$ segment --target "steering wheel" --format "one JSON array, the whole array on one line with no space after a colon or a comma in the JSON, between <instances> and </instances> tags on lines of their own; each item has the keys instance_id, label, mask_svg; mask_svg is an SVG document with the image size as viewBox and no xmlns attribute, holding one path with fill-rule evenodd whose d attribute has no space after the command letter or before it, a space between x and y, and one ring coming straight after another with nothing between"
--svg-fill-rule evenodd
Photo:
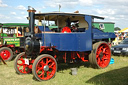
<instances>
[{"instance_id":1,"label":"steering wheel","mask_svg":"<svg viewBox=\"0 0 128 85\"><path fill-rule=\"evenodd\" d=\"M67 27L63 27L61 33L71 33L71 29L70 28L66 26Z\"/></svg>"}]
</instances>

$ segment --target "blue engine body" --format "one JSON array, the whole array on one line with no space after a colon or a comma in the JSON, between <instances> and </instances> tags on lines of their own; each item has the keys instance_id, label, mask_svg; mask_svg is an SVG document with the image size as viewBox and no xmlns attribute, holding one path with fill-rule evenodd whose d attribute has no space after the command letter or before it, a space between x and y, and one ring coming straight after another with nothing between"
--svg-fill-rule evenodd
<instances>
[{"instance_id":1,"label":"blue engine body","mask_svg":"<svg viewBox=\"0 0 128 85\"><path fill-rule=\"evenodd\" d=\"M92 41L95 39L104 39L115 38L115 34L113 33L107 33L103 32L98 29L94 28L92 28L92 17L87 15L85 15L85 19L88 23L88 27L89 25L88 29L83 32L79 32L65 33L42 33L36 34L36 37L41 38L42 44L42 46L48 46L48 47L52 46L56 46L56 49L59 51L81 51L79 52L86 51L91 51L92 49ZM39 26L39 29L43 31L44 31L43 26ZM45 31L50 31L47 26L46 28L45 26Z\"/></svg>"}]
</instances>

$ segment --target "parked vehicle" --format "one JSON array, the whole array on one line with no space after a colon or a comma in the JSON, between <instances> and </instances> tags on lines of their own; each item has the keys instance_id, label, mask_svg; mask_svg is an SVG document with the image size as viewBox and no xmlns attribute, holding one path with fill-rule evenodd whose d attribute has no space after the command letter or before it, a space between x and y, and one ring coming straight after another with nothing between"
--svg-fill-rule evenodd
<instances>
[{"instance_id":1,"label":"parked vehicle","mask_svg":"<svg viewBox=\"0 0 128 85\"><path fill-rule=\"evenodd\" d=\"M113 39L114 41L115 35L114 33L106 33L95 28L92 28L92 22L94 18L103 19L105 19L104 18L96 16L76 13L60 13L62 12L39 13L35 14L36 9L29 7L28 11L29 13L29 18L28 16L29 22L29 29L30 31L25 33L25 52L20 53L15 59L14 64L15 69L17 73L22 74L27 74L31 72L32 72L35 78L40 81L47 80L48 80L54 77L57 70L57 62L63 60L64 63L77 62L75 61L82 60L83 62L87 62L89 61L94 68L106 68L109 64L111 57L111 50L108 44L109 40L110 37L112 41ZM39 26L39 28L41 32L34 32L34 24L36 19L43 22L44 23L43 26ZM53 22L57 25L53 27L56 30L50 30L49 27L49 23Z\"/></svg>"},{"instance_id":2,"label":"parked vehicle","mask_svg":"<svg viewBox=\"0 0 128 85\"><path fill-rule=\"evenodd\" d=\"M0 29L1 27L0 32L0 56L4 59L2 60L8 61L12 60L14 54L21 52L25 51L24 50L24 41L23 43L24 39L24 31L27 27L28 29L28 24L26 23L2 23Z\"/></svg>"},{"instance_id":3,"label":"parked vehicle","mask_svg":"<svg viewBox=\"0 0 128 85\"><path fill-rule=\"evenodd\" d=\"M121 42L120 43L120 44L113 46L112 45L111 51L113 55L128 55L128 38L126 39L125 39Z\"/></svg>"}]
</instances>

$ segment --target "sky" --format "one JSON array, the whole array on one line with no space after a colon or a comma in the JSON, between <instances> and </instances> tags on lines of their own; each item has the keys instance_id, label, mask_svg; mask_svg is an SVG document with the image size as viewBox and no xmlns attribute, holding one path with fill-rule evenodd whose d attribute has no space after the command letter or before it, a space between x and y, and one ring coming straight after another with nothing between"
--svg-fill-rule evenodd
<instances>
[{"instance_id":1,"label":"sky","mask_svg":"<svg viewBox=\"0 0 128 85\"><path fill-rule=\"evenodd\" d=\"M115 27L118 27L122 29L128 27L128 0L0 0L0 23L28 23L28 21L26 17L28 16L28 11L27 13L28 6L31 6L35 8L33 9L36 9L37 14L40 10L40 12L48 12L59 11L59 5L60 3L61 7L60 11L63 12L73 12L77 10L79 11L79 13L87 14L91 15L100 16L106 18L103 20L97 20L97 19L94 21L101 22L113 22L115 23Z\"/></svg>"}]
</instances>

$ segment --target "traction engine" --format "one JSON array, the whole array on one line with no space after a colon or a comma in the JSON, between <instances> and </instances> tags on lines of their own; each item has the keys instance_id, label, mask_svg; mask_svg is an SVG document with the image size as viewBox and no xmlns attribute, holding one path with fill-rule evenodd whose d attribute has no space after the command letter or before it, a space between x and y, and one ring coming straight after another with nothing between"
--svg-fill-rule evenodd
<instances>
[{"instance_id":1,"label":"traction engine","mask_svg":"<svg viewBox=\"0 0 128 85\"><path fill-rule=\"evenodd\" d=\"M101 18L101 17L85 15L85 20L88 22L89 26L87 31L86 32L78 33L72 33L69 27L64 27L60 33L56 33L50 32L52 33L46 33L45 31L46 29L44 25L44 32L37 34L34 33L34 30L35 18L43 18L40 16L43 16L45 21L47 15L54 15L56 14L45 14L45 13L41 15L42 14L35 14L36 10L30 7L29 7L28 11L29 15L28 19L29 21L29 32L26 32L25 35L25 42L24 49L25 47L25 52L20 53L15 59L15 64L14 66L17 73L22 74L27 74L32 72L35 78L40 81L48 80L54 77L56 73L57 69L57 62L63 60L64 63L77 62L75 61L80 60L84 62L90 62L92 67L97 68L106 68L109 64L111 57L111 51L107 41L105 41L109 38L115 39L115 35L112 33L106 34L108 33L104 33L96 29L95 28L92 33L92 29L92 18ZM73 16L78 16L83 17L83 15L73 14ZM63 14L57 14L56 15L60 16ZM98 33L93 34L96 30ZM98 39L100 35L101 39ZM103 36L107 35L106 36L106 37ZM73 45L72 43L73 41Z\"/></svg>"}]
</instances>

